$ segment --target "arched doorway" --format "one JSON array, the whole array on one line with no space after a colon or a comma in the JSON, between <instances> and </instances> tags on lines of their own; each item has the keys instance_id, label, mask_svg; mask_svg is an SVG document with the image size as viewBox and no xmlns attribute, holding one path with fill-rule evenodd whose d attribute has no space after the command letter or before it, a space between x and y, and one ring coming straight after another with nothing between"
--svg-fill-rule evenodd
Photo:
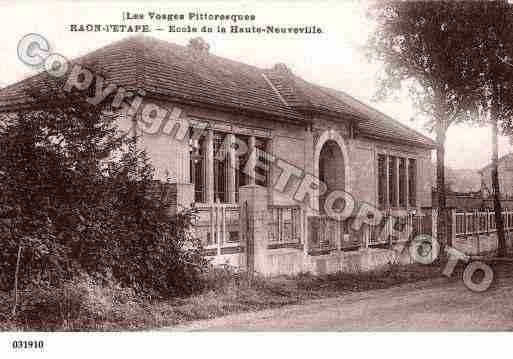
<instances>
[{"instance_id":1,"label":"arched doorway","mask_svg":"<svg viewBox=\"0 0 513 359\"><path fill-rule=\"evenodd\" d=\"M344 159L344 155L338 143L334 140L329 140L325 141L321 148L318 160L318 178L327 186L327 190L324 194L319 196L319 213L325 213L325 206L324 206L327 196L334 191L339 190L346 191L346 164Z\"/></svg>"}]
</instances>

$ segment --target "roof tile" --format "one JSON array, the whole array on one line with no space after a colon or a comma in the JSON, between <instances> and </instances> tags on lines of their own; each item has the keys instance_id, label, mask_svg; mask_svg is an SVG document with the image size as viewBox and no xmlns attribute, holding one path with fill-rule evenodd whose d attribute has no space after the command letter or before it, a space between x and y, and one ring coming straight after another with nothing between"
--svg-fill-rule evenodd
<instances>
[{"instance_id":1,"label":"roof tile","mask_svg":"<svg viewBox=\"0 0 513 359\"><path fill-rule=\"evenodd\" d=\"M178 100L191 101L238 110L249 111L277 119L300 121L307 120L304 111L325 113L335 118L357 120L359 132L365 135L392 139L425 147L434 147L434 142L426 137L342 92L312 84L291 73L283 64L267 70L210 54L200 53L193 49L153 38L137 36L122 40L104 47L72 61L86 66L96 73L105 77L106 82L127 88L145 90L148 95L166 96ZM36 87L43 89L51 87L52 78L44 72L0 90L0 111L12 110L13 106L30 104L29 89Z\"/></svg>"}]
</instances>

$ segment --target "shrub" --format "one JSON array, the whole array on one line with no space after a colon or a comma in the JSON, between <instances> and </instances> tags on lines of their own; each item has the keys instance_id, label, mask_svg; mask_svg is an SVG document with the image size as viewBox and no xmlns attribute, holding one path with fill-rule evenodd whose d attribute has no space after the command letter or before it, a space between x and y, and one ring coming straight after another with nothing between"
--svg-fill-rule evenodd
<instances>
[{"instance_id":1,"label":"shrub","mask_svg":"<svg viewBox=\"0 0 513 359\"><path fill-rule=\"evenodd\" d=\"M101 285L86 275L62 283L60 287L39 287L31 286L22 292L19 309L15 319L17 324L24 329L37 330L100 330L113 329L121 326L126 329L143 327L152 322L153 318L145 303L132 289L113 284L107 285Z\"/></svg>"},{"instance_id":2,"label":"shrub","mask_svg":"<svg viewBox=\"0 0 513 359\"><path fill-rule=\"evenodd\" d=\"M239 270L235 267L226 264L219 266L211 266L202 274L201 279L202 288L204 292L212 291L221 293L225 293L230 290L235 288L237 289L246 284L249 280L247 273Z\"/></svg>"},{"instance_id":3,"label":"shrub","mask_svg":"<svg viewBox=\"0 0 513 359\"><path fill-rule=\"evenodd\" d=\"M64 104L38 111L21 111L11 116L0 117L0 225L0 290L13 291L15 272L19 269L19 288L36 293L36 287L41 288L37 296L45 299L49 306L54 305L50 297L64 288L65 284L83 272L100 283L113 281L142 293L158 297L165 297L191 294L201 289L200 276L205 266L200 243L189 235L192 215L187 212L174 216L169 215L170 199L165 196L166 183L156 187L153 177L154 170L146 153L135 146L138 138L130 138L116 129L116 116L88 103L82 93L58 93ZM80 291L69 298L80 298ZM20 247L21 254L19 267L17 263ZM35 99L45 95L31 94Z\"/></svg>"}]
</instances>

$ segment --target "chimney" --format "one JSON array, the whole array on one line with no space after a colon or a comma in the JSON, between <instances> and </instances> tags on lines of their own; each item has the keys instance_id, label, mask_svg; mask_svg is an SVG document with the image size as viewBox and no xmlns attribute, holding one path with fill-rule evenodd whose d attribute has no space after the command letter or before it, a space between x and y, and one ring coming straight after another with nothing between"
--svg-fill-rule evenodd
<instances>
[{"instance_id":1,"label":"chimney","mask_svg":"<svg viewBox=\"0 0 513 359\"><path fill-rule=\"evenodd\" d=\"M286 64L282 63L278 63L273 66L273 70L278 72L288 74L292 74L292 72L288 67Z\"/></svg>"},{"instance_id":2,"label":"chimney","mask_svg":"<svg viewBox=\"0 0 513 359\"><path fill-rule=\"evenodd\" d=\"M210 45L201 37L190 38L188 45L188 48L194 51L199 54L206 55L209 53Z\"/></svg>"}]
</instances>

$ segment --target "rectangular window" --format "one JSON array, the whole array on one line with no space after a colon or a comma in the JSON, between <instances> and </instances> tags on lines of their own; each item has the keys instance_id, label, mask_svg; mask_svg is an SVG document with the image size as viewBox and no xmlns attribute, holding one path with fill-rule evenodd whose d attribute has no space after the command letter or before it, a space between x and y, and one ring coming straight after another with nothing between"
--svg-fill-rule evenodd
<instances>
[{"instance_id":1,"label":"rectangular window","mask_svg":"<svg viewBox=\"0 0 513 359\"><path fill-rule=\"evenodd\" d=\"M268 141L265 139L257 138L255 139L256 161L257 163L255 167L255 184L266 187L268 186L269 176L270 162L268 158L267 147Z\"/></svg>"},{"instance_id":2,"label":"rectangular window","mask_svg":"<svg viewBox=\"0 0 513 359\"><path fill-rule=\"evenodd\" d=\"M389 156L389 167L388 171L389 175L388 174L389 186L389 200L390 198L389 205L391 207L397 207L397 179L396 162L397 158L393 156Z\"/></svg>"},{"instance_id":3,"label":"rectangular window","mask_svg":"<svg viewBox=\"0 0 513 359\"><path fill-rule=\"evenodd\" d=\"M399 158L399 206L403 208L407 207L406 198L406 190L407 192L406 183L407 185L406 178L406 159L404 158Z\"/></svg>"},{"instance_id":4,"label":"rectangular window","mask_svg":"<svg viewBox=\"0 0 513 359\"><path fill-rule=\"evenodd\" d=\"M378 202L381 208L383 208L386 206L387 198L387 185L386 160L386 156L382 154L378 154Z\"/></svg>"},{"instance_id":5,"label":"rectangular window","mask_svg":"<svg viewBox=\"0 0 513 359\"><path fill-rule=\"evenodd\" d=\"M196 138L194 131L192 129L189 143L190 147L190 183L194 183L194 201L198 203L205 203L205 191L204 187L205 181L205 137L203 136Z\"/></svg>"},{"instance_id":6,"label":"rectangular window","mask_svg":"<svg viewBox=\"0 0 513 359\"><path fill-rule=\"evenodd\" d=\"M409 185L408 189L409 189L408 193L409 199L409 205L415 208L416 204L417 180L417 167L416 160L414 159L409 159L408 168L408 181Z\"/></svg>"},{"instance_id":7,"label":"rectangular window","mask_svg":"<svg viewBox=\"0 0 513 359\"><path fill-rule=\"evenodd\" d=\"M214 154L214 167L213 171L214 177L214 201L217 202L226 203L228 199L227 192L227 182L228 160L228 145L224 142L227 137L224 133L214 132L213 146Z\"/></svg>"},{"instance_id":8,"label":"rectangular window","mask_svg":"<svg viewBox=\"0 0 513 359\"><path fill-rule=\"evenodd\" d=\"M236 159L236 164L235 187L235 192L236 202L240 201L239 200L239 187L249 184L249 180L248 176L244 172L244 167L246 166L249 156L249 137L242 135L236 135L236 143L235 147Z\"/></svg>"}]
</instances>

